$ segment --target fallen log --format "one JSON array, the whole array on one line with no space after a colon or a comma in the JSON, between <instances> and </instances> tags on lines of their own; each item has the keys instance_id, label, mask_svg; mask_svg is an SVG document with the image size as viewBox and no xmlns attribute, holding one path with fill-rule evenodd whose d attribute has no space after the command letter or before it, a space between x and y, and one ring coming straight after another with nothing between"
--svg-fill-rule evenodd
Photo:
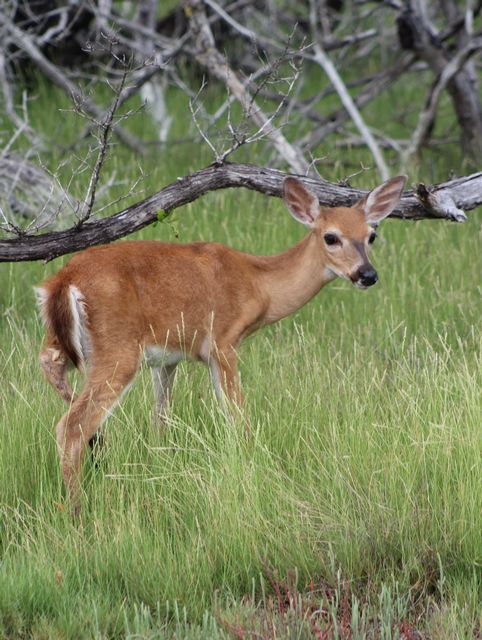
<instances>
[{"instance_id":1,"label":"fallen log","mask_svg":"<svg viewBox=\"0 0 482 640\"><path fill-rule=\"evenodd\" d=\"M269 196L281 197L283 181L289 174L274 169L245 164L225 163L209 166L175 181L158 192L112 216L83 223L65 230L35 235L20 235L11 239L0 240L0 262L9 262L43 260L48 261L59 256L95 245L107 243L137 231L158 220L160 211L166 213L191 202L211 191L233 187L243 187L254 190ZM436 218L461 222L467 220L463 210L471 210L482 204L482 171L471 175L428 187L424 185L405 192L398 206L389 217L410 220L432 219ZM322 206L349 206L365 195L367 191L304 176L297 177L317 195Z\"/></svg>"}]
</instances>

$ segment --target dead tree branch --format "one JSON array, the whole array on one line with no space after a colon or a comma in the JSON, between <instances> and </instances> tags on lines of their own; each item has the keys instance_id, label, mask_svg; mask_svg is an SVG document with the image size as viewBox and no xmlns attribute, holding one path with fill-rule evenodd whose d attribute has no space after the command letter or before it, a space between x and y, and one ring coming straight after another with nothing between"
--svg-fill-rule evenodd
<instances>
[{"instance_id":1,"label":"dead tree branch","mask_svg":"<svg viewBox=\"0 0 482 640\"><path fill-rule=\"evenodd\" d=\"M73 100L77 104L82 104L84 109L93 117L98 120L102 119L104 113L102 109L90 99L83 95L79 88L73 83L59 67L50 62L36 45L32 37L12 23L4 13L0 10L0 25L8 32L9 36L18 48L24 51L30 58L54 83L65 91ZM144 146L141 141L118 125L115 131L116 134L122 142L136 152L140 154L144 153Z\"/></svg>"},{"instance_id":2,"label":"dead tree branch","mask_svg":"<svg viewBox=\"0 0 482 640\"><path fill-rule=\"evenodd\" d=\"M148 65L134 73L132 82L122 90L118 97L117 104L117 109L118 109L135 94L142 90L145 84L149 82L153 76L159 72L159 67L156 65ZM90 122L82 131L79 136L79 141L81 141L88 137L96 126L95 121L94 123ZM100 118L100 122L104 122L109 116L110 109L102 113L102 117Z\"/></svg>"},{"instance_id":3,"label":"dead tree branch","mask_svg":"<svg viewBox=\"0 0 482 640\"><path fill-rule=\"evenodd\" d=\"M482 37L478 37L471 41L451 59L440 74L430 91L425 108L420 114L418 123L412 137L408 148L403 157L404 164L406 165L413 155L417 154L428 137L429 132L433 125L435 119L438 103L442 93L452 79L460 70L471 56L482 49Z\"/></svg>"},{"instance_id":4,"label":"dead tree branch","mask_svg":"<svg viewBox=\"0 0 482 640\"><path fill-rule=\"evenodd\" d=\"M26 158L17 154L1 153L0 158L0 207L4 223L2 227L5 231L19 235L28 232L33 233L47 226L52 227L60 218L72 224L73 220L73 215L78 205L77 201L62 187L57 179ZM26 221L27 229L21 229Z\"/></svg>"},{"instance_id":5,"label":"dead tree branch","mask_svg":"<svg viewBox=\"0 0 482 640\"><path fill-rule=\"evenodd\" d=\"M23 119L18 115L15 109L12 89L9 82L7 65L4 53L0 48L0 83L3 95L3 107L6 113L16 128L17 135L24 134L27 136L33 146L40 150L45 146L39 135L31 128L26 117ZM25 103L25 117L27 114L27 109Z\"/></svg>"},{"instance_id":6,"label":"dead tree branch","mask_svg":"<svg viewBox=\"0 0 482 640\"><path fill-rule=\"evenodd\" d=\"M319 43L317 35L315 13L315 3L311 0L311 23L314 40L314 60L321 66L333 85L337 92L343 105L353 121L356 127L368 146L377 166L379 174L382 180L387 180L389 177L389 171L380 148L371 132L365 123L359 111L349 93L340 75L332 62Z\"/></svg>"},{"instance_id":7,"label":"dead tree branch","mask_svg":"<svg viewBox=\"0 0 482 640\"><path fill-rule=\"evenodd\" d=\"M428 8L424 0L404 0L403 7L397 18L398 36L402 48L413 50L419 58L426 62L436 77L440 76L450 61L464 48L468 45L472 37L470 33L470 19L464 21L463 33L458 29L452 33L458 35L455 49L448 47L442 34L436 29L429 16ZM462 145L467 155L471 157L474 162L478 164L482 150L482 109L478 92L477 79L469 67L462 66L450 79L447 83L447 90L451 98L454 110L458 120L461 131ZM446 0L444 9L451 15L458 16L459 11L452 0Z\"/></svg>"},{"instance_id":8,"label":"dead tree branch","mask_svg":"<svg viewBox=\"0 0 482 640\"><path fill-rule=\"evenodd\" d=\"M404 54L390 67L376 77L363 88L353 100L356 107L360 110L376 98L384 91L391 86L412 66L416 59L414 55L408 54ZM318 119L318 124L301 142L302 146L306 145L314 149L329 135L340 128L350 117L348 112L344 107Z\"/></svg>"},{"instance_id":9,"label":"dead tree branch","mask_svg":"<svg viewBox=\"0 0 482 640\"><path fill-rule=\"evenodd\" d=\"M78 216L78 226L82 225L88 220L92 213L94 207L97 189L103 165L105 161L110 136L114 129L114 118L119 105L119 101L125 86L128 73L128 67L124 65L124 72L119 86L115 88L115 96L111 106L102 122L99 123L100 132L99 139L99 145L97 157L91 176L86 197L81 210Z\"/></svg>"},{"instance_id":10,"label":"dead tree branch","mask_svg":"<svg viewBox=\"0 0 482 640\"><path fill-rule=\"evenodd\" d=\"M251 165L226 163L218 166L210 166L177 180L153 195L108 218L87 221L80 229L72 228L66 230L33 236L24 235L10 240L0 240L0 262L47 260L91 246L110 242L132 233L158 220L159 211L168 212L191 202L211 191L235 187L243 187L254 190L269 196L282 197L282 184L288 174L278 170ZM399 205L390 217L411 220L439 218L461 222L465 220L464 210L471 210L482 204L482 171L475 174L430 187L419 187L417 193L409 191L404 194ZM349 206L365 195L366 191L331 183L327 181L300 176L301 181L317 195L321 204L325 206Z\"/></svg>"},{"instance_id":11,"label":"dead tree branch","mask_svg":"<svg viewBox=\"0 0 482 640\"><path fill-rule=\"evenodd\" d=\"M190 25L196 44L196 59L210 74L222 82L241 104L245 112L265 134L266 138L270 140L278 153L288 164L293 171L300 174L308 173L311 167L299 149L289 143L280 130L273 125L272 121L257 104L254 98L229 65L227 61L217 50L212 32L205 12L203 0L187 0L186 6L190 16Z\"/></svg>"}]
</instances>

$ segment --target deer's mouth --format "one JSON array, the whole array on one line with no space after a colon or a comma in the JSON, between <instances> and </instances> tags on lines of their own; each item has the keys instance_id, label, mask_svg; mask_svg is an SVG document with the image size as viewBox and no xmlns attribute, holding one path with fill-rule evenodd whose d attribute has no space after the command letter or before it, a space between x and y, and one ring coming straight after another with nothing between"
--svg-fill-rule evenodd
<instances>
[{"instance_id":1,"label":"deer's mouth","mask_svg":"<svg viewBox=\"0 0 482 640\"><path fill-rule=\"evenodd\" d=\"M368 288L372 285L367 285L363 284L360 280L354 281L352 279L352 282L356 288L363 290L369 289Z\"/></svg>"}]
</instances>

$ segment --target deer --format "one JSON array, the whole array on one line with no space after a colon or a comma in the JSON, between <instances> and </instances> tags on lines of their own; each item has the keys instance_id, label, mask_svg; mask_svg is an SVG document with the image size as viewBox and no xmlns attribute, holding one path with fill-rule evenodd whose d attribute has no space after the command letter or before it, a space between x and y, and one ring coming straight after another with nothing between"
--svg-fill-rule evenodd
<instances>
[{"instance_id":1,"label":"deer","mask_svg":"<svg viewBox=\"0 0 482 640\"><path fill-rule=\"evenodd\" d=\"M227 415L242 407L243 400L237 363L237 350L242 340L263 326L277 322L304 306L327 284L337 278L344 278L363 290L375 285L379 277L368 256L376 236L376 226L394 210L402 195L406 177L398 176L383 183L350 207L321 208L317 197L298 178L289 176L283 182L283 200L294 219L309 229L301 241L280 254L268 256L254 256L214 242L173 243L154 241L127 241L89 248L77 254L58 272L36 289L40 313L46 329L46 338L40 356L40 365L48 381L70 407L56 426L56 439L64 482L73 511L78 512L81 487L80 475L84 450L132 382L144 357L151 369L155 398L155 412L161 424L165 422L177 364L183 359L199 361L208 367L216 395ZM85 373L85 385L75 398L66 373L72 365Z\"/></svg>"}]
</instances>

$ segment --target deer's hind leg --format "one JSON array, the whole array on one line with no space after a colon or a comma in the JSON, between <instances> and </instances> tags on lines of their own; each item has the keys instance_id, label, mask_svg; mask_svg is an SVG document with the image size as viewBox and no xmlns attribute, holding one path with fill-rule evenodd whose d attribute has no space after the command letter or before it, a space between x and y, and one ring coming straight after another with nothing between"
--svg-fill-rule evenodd
<instances>
[{"instance_id":1,"label":"deer's hind leg","mask_svg":"<svg viewBox=\"0 0 482 640\"><path fill-rule=\"evenodd\" d=\"M70 409L59 422L56 430L57 444L60 457L62 474L74 513L78 512L81 486L80 478L83 455L86 443L90 441L97 432L102 422L109 414L128 387L135 375L139 366L139 355L137 347L126 355L125 351L117 361L110 356L109 360L99 361L93 364L89 372L86 384L80 395L72 404Z\"/></svg>"},{"instance_id":2,"label":"deer's hind leg","mask_svg":"<svg viewBox=\"0 0 482 640\"><path fill-rule=\"evenodd\" d=\"M71 364L69 358L63 351L60 346L56 347L51 347L44 348L40 354L40 362L42 370L48 381L64 400L70 405L74 401L75 397L72 389L67 377L67 372ZM97 432L89 441L89 445L91 449L97 448L98 449L103 446L103 440L101 432Z\"/></svg>"},{"instance_id":3,"label":"deer's hind leg","mask_svg":"<svg viewBox=\"0 0 482 640\"><path fill-rule=\"evenodd\" d=\"M39 357L41 368L47 380L65 401L70 404L74 398L74 394L67 377L67 371L71 362L67 355L55 339L47 341L45 347L41 352Z\"/></svg>"}]
</instances>

